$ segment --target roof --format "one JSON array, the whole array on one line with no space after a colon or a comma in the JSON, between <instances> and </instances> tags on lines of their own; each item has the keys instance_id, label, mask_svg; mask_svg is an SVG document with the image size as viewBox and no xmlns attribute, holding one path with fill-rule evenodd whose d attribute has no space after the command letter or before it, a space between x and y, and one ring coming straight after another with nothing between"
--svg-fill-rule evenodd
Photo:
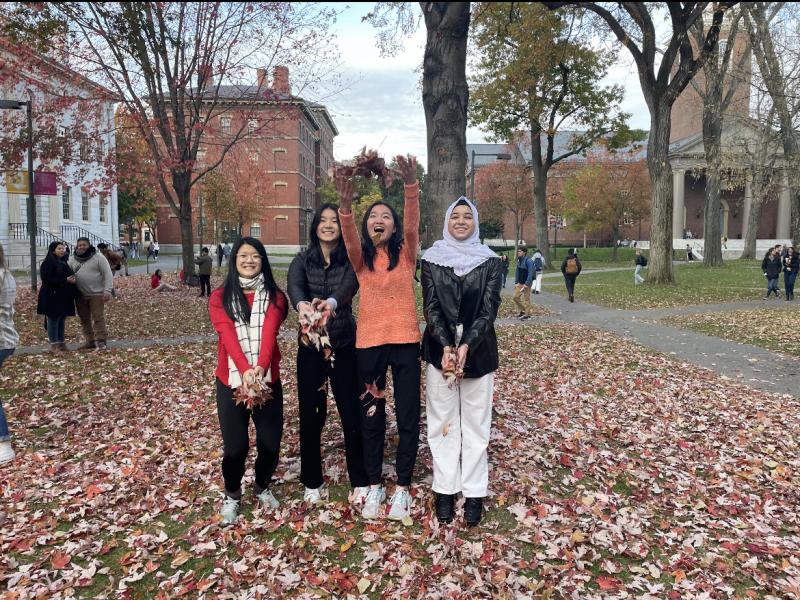
<instances>
[{"instance_id":1,"label":"roof","mask_svg":"<svg viewBox=\"0 0 800 600\"><path fill-rule=\"evenodd\" d=\"M254 85L232 85L218 85L216 96L217 101L247 102L260 103L267 105L289 104L298 106L317 129L319 129L319 123L312 111L314 104L294 95L275 92L272 88ZM324 110L326 118L333 127L335 132L338 133L324 106L316 105ZM315 112L320 112L318 107ZM209 101L213 98L209 97Z\"/></svg>"},{"instance_id":2,"label":"roof","mask_svg":"<svg viewBox=\"0 0 800 600\"><path fill-rule=\"evenodd\" d=\"M323 117L334 132L334 136L339 134L338 128L335 125L325 105L313 102L307 102L313 112L317 112L321 113Z\"/></svg>"},{"instance_id":3,"label":"roof","mask_svg":"<svg viewBox=\"0 0 800 600\"><path fill-rule=\"evenodd\" d=\"M574 137L586 132L574 130L557 131L554 140L554 157L560 156L568 151ZM647 155L647 145L648 139L646 136L645 139L615 150L614 152L620 154L627 154L629 160L645 160ZM587 162L585 153L571 155L560 162L579 164ZM521 145L519 149L527 164L532 161L532 153L530 143ZM547 141L545 137L541 137L542 153L546 152L546 147ZM592 148L600 148L601 144L597 143ZM530 134L526 134L526 139L530 140Z\"/></svg>"},{"instance_id":4,"label":"roof","mask_svg":"<svg viewBox=\"0 0 800 600\"><path fill-rule=\"evenodd\" d=\"M474 163L475 169L495 163L498 160L496 154L512 154L512 164L522 164L518 149L515 144L505 144L479 143L477 144L466 144L467 162L467 172L470 171L472 164L472 152L475 152Z\"/></svg>"}]
</instances>

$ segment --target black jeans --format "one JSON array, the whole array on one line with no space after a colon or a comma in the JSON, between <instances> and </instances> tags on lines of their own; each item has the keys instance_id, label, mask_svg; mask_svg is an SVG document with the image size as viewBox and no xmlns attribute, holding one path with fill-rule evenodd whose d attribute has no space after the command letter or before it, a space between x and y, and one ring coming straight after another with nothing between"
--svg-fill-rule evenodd
<instances>
[{"instance_id":1,"label":"black jeans","mask_svg":"<svg viewBox=\"0 0 800 600\"><path fill-rule=\"evenodd\" d=\"M211 292L210 279L211 275L199 275L199 278L201 290L200 296L204 295L204 293L209 296Z\"/></svg>"},{"instance_id":2,"label":"black jeans","mask_svg":"<svg viewBox=\"0 0 800 600\"><path fill-rule=\"evenodd\" d=\"M375 485L381 483L386 428L385 399L377 397L368 391L373 384L381 391L385 389L387 368L392 367L395 408L398 427L399 441L396 458L397 485L410 485L418 450L420 427L420 348L418 343L406 344L390 344L356 350L359 396L365 394L361 402L361 422L364 451L364 461L370 484Z\"/></svg>"},{"instance_id":3,"label":"black jeans","mask_svg":"<svg viewBox=\"0 0 800 600\"><path fill-rule=\"evenodd\" d=\"M576 275L565 275L564 277L567 290L569 296L574 296L574 288L577 277Z\"/></svg>"},{"instance_id":4,"label":"black jeans","mask_svg":"<svg viewBox=\"0 0 800 600\"><path fill-rule=\"evenodd\" d=\"M335 350L335 358L332 365L323 359L321 353L300 344L297 356L297 373L299 404L299 422L301 465L301 481L307 488L317 489L323 482L321 447L321 437L327 414L326 378L330 380L342 426L345 448L345 455L349 479L352 487L360 487L369 485L364 463L359 410L360 402L358 397L355 347L350 347Z\"/></svg>"},{"instance_id":5,"label":"black jeans","mask_svg":"<svg viewBox=\"0 0 800 600\"><path fill-rule=\"evenodd\" d=\"M249 449L248 425L251 417L256 428L256 445L258 453L255 463L255 477L256 489L260 491L268 487L278 462L283 426L283 396L281 382L275 382L272 387L273 398L260 407L249 410L242 405L236 405L234 397L234 391L218 379L216 380L217 408L224 448L223 454L222 469L226 493L235 497L239 495Z\"/></svg>"}]
</instances>

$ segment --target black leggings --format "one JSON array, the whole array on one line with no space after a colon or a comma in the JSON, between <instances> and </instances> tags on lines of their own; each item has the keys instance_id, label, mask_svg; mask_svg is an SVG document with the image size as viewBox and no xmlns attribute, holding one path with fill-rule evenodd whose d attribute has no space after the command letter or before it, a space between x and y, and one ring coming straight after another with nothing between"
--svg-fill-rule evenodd
<instances>
[{"instance_id":1,"label":"black leggings","mask_svg":"<svg viewBox=\"0 0 800 600\"><path fill-rule=\"evenodd\" d=\"M251 417L256 428L256 445L258 453L255 463L255 481L257 493L268 487L277 465L283 426L283 397L281 381L272 384L273 398L260 407L249 410L242 405L236 405L234 397L234 390L216 379L217 408L224 448L222 464L222 470L226 493L236 498L240 493L241 481L244 474L249 447L248 425Z\"/></svg>"},{"instance_id":2,"label":"black leggings","mask_svg":"<svg viewBox=\"0 0 800 600\"><path fill-rule=\"evenodd\" d=\"M361 421L364 450L364 461L370 485L381 484L386 426L385 399L376 397L367 390L374 384L381 391L385 389L387 368L392 367L395 408L399 437L396 459L397 485L410 486L418 450L420 427L420 355L418 343L406 344L389 344L356 350L359 387L359 396L365 394L361 402Z\"/></svg>"},{"instance_id":3,"label":"black leggings","mask_svg":"<svg viewBox=\"0 0 800 600\"><path fill-rule=\"evenodd\" d=\"M211 291L210 280L211 275L199 275L199 279L201 290L200 295L206 295L210 296Z\"/></svg>"},{"instance_id":4,"label":"black leggings","mask_svg":"<svg viewBox=\"0 0 800 600\"><path fill-rule=\"evenodd\" d=\"M316 489L323 484L323 474L321 450L321 437L327 415L326 379L330 380L342 426L345 448L345 455L349 479L352 488L369 485L364 465L357 387L355 347L349 347L335 350L335 357L332 364L325 361L320 353L301 344L298 349L297 360L297 373L299 404L299 421L301 464L301 482L308 488Z\"/></svg>"}]
</instances>

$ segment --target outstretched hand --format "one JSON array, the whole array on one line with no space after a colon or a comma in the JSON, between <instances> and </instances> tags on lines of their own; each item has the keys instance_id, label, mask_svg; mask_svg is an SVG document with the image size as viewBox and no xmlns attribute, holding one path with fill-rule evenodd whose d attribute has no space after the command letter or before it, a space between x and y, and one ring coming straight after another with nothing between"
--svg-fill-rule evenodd
<instances>
[{"instance_id":1,"label":"outstretched hand","mask_svg":"<svg viewBox=\"0 0 800 600\"><path fill-rule=\"evenodd\" d=\"M417 159L412 155L403 156L399 155L394 158L398 165L398 170L401 175L405 185L411 185L417 182Z\"/></svg>"},{"instance_id":2,"label":"outstretched hand","mask_svg":"<svg viewBox=\"0 0 800 600\"><path fill-rule=\"evenodd\" d=\"M339 195L341 212L347 213L350 212L352 208L353 192L353 183L351 178L347 176L340 170L336 170L334 174L334 180L335 186Z\"/></svg>"}]
</instances>

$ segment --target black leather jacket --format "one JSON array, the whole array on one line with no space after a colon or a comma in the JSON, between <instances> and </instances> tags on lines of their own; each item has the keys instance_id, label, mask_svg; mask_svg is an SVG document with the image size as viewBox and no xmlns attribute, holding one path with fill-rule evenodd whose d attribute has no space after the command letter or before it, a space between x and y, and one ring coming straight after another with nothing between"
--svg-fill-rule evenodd
<instances>
[{"instance_id":1,"label":"black leather jacket","mask_svg":"<svg viewBox=\"0 0 800 600\"><path fill-rule=\"evenodd\" d=\"M422 260L422 282L426 328L423 336L422 351L424 360L440 370L444 345L455 347L457 323L463 324L462 343L469 346L465 368L465 378L478 378L495 371L498 366L498 351L494 323L501 303L502 267L499 259L490 259L462 277L457 277L451 267L442 267Z\"/></svg>"},{"instance_id":2,"label":"black leather jacket","mask_svg":"<svg viewBox=\"0 0 800 600\"><path fill-rule=\"evenodd\" d=\"M333 320L327 325L332 347L337 349L355 345L356 324L352 312L351 302L359 287L355 274L349 261L342 264L332 264L327 268L311 260L306 251L302 251L293 260L289 268L287 280L287 290L293 308L297 309L297 305L302 301L310 302L314 298L326 299L332 297L336 300L337 306Z\"/></svg>"}]
</instances>

